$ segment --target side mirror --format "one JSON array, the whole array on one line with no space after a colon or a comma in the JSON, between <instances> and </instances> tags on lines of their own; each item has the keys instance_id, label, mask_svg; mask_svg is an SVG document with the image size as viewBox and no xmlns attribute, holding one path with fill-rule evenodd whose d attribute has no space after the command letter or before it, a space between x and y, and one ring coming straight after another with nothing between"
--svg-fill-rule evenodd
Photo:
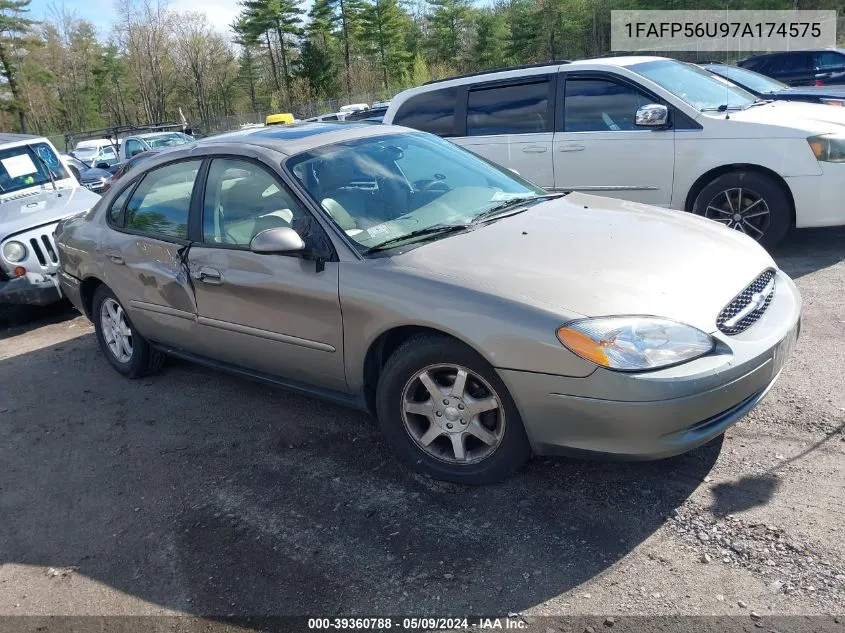
<instances>
[{"instance_id":1,"label":"side mirror","mask_svg":"<svg viewBox=\"0 0 845 633\"><path fill-rule=\"evenodd\" d=\"M110 167L109 163L105 162L98 162L95 167L99 169L104 169L106 170L110 168Z\"/></svg>"},{"instance_id":2,"label":"side mirror","mask_svg":"<svg viewBox=\"0 0 845 633\"><path fill-rule=\"evenodd\" d=\"M143 152L145 150L140 149L136 149L131 151L129 156L132 157L133 157Z\"/></svg>"},{"instance_id":3,"label":"side mirror","mask_svg":"<svg viewBox=\"0 0 845 633\"><path fill-rule=\"evenodd\" d=\"M663 127L667 125L669 116L668 108L664 105L658 104L648 104L637 109L635 119L635 125L643 127Z\"/></svg>"},{"instance_id":4,"label":"side mirror","mask_svg":"<svg viewBox=\"0 0 845 633\"><path fill-rule=\"evenodd\" d=\"M255 253L274 254L300 252L305 249L305 243L299 234L291 228L285 227L278 227L263 231L254 236L250 244L250 250Z\"/></svg>"}]
</instances>

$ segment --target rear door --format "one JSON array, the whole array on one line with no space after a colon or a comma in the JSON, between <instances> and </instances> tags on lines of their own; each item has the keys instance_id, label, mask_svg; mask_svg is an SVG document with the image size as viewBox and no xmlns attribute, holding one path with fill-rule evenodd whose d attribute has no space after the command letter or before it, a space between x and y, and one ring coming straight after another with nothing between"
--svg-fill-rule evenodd
<instances>
[{"instance_id":1,"label":"rear door","mask_svg":"<svg viewBox=\"0 0 845 633\"><path fill-rule=\"evenodd\" d=\"M515 171L544 188L554 188L554 162L552 158L552 146L554 134L554 100L556 87L555 74L527 75L516 79L470 85L463 97L459 97L457 114L459 128L454 142L479 155Z\"/></svg>"},{"instance_id":2,"label":"rear door","mask_svg":"<svg viewBox=\"0 0 845 633\"><path fill-rule=\"evenodd\" d=\"M108 212L109 230L99 248L105 267L106 284L114 291L135 325L149 339L190 351L196 349L196 303L182 255L186 246L189 211L194 198L194 187L202 162L199 158L166 164L149 171L138 181L132 182L116 197Z\"/></svg>"},{"instance_id":3,"label":"rear door","mask_svg":"<svg viewBox=\"0 0 845 633\"><path fill-rule=\"evenodd\" d=\"M343 357L343 327L339 299L339 266L337 261L316 262L299 254L261 254L250 251L249 244L256 233L275 227L291 227L298 231L312 251L324 251L331 243L316 221L271 168L263 163L242 158L220 156L212 159L208 173L202 208L202 242L192 245L188 259L196 292L201 354L233 365L334 391L346 391Z\"/></svg>"},{"instance_id":4,"label":"rear door","mask_svg":"<svg viewBox=\"0 0 845 633\"><path fill-rule=\"evenodd\" d=\"M668 207L671 201L674 165L674 130L641 128L634 124L638 107L651 103L661 103L657 98L629 80L610 73L568 73L561 76L561 86L557 93L563 95L559 128L554 137L555 189L568 191L576 190Z\"/></svg>"}]
</instances>

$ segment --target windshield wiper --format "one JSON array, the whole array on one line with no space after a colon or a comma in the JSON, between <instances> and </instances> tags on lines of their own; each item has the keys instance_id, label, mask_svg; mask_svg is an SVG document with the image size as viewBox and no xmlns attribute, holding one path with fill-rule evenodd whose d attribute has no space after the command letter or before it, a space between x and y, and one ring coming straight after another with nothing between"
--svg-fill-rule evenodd
<instances>
[{"instance_id":1,"label":"windshield wiper","mask_svg":"<svg viewBox=\"0 0 845 633\"><path fill-rule=\"evenodd\" d=\"M437 224L425 228L416 230L409 233L391 238L372 247L366 250L365 254L386 250L393 247L398 244L417 238L442 235L469 229L472 225L464 224Z\"/></svg>"},{"instance_id":2,"label":"windshield wiper","mask_svg":"<svg viewBox=\"0 0 845 633\"><path fill-rule=\"evenodd\" d=\"M52 185L53 190L56 191L57 189L54 176L49 166L46 162L38 153L35 149L28 145L27 146L31 151L32 153L45 169Z\"/></svg>"},{"instance_id":3,"label":"windshield wiper","mask_svg":"<svg viewBox=\"0 0 845 633\"><path fill-rule=\"evenodd\" d=\"M747 109L751 107L768 104L768 103L772 103L774 101L771 99L759 99L755 101L746 106L744 109Z\"/></svg>"},{"instance_id":4,"label":"windshield wiper","mask_svg":"<svg viewBox=\"0 0 845 633\"><path fill-rule=\"evenodd\" d=\"M739 106L733 105L729 106L728 104L723 104L716 107L701 108L702 112L708 111L712 111L723 112L730 110L736 110L743 109Z\"/></svg>"},{"instance_id":5,"label":"windshield wiper","mask_svg":"<svg viewBox=\"0 0 845 633\"><path fill-rule=\"evenodd\" d=\"M513 198L502 202L480 213L473 217L472 223L478 223L495 217L505 211L514 207L536 201L560 197L567 195L564 193L553 193L555 194L537 195L537 196ZM526 209L520 209L516 212L521 212Z\"/></svg>"}]
</instances>

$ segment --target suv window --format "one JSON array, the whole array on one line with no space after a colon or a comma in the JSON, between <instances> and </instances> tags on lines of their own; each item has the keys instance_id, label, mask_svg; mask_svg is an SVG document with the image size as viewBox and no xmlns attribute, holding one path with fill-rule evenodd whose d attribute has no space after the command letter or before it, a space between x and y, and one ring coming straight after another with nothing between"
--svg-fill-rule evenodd
<instances>
[{"instance_id":1,"label":"suv window","mask_svg":"<svg viewBox=\"0 0 845 633\"><path fill-rule=\"evenodd\" d=\"M565 85L565 97L564 130L568 132L641 130L635 124L635 116L638 107L654 102L650 97L630 86L606 79L567 78Z\"/></svg>"},{"instance_id":2,"label":"suv window","mask_svg":"<svg viewBox=\"0 0 845 633\"><path fill-rule=\"evenodd\" d=\"M127 157L131 157L135 151L139 151L144 152L144 147L138 140L134 139L126 140L126 153Z\"/></svg>"},{"instance_id":3,"label":"suv window","mask_svg":"<svg viewBox=\"0 0 845 633\"><path fill-rule=\"evenodd\" d=\"M282 227L294 227L297 221L306 217L307 213L276 177L265 168L253 162L236 159L214 159L209 170L204 199L203 224L204 241L212 243L248 246L255 235L267 229Z\"/></svg>"},{"instance_id":4,"label":"suv window","mask_svg":"<svg viewBox=\"0 0 845 633\"><path fill-rule=\"evenodd\" d=\"M467 128L466 132L468 136L505 134L539 133L550 131L548 123L548 104L549 82L545 80L524 84L499 86L469 91L467 110Z\"/></svg>"},{"instance_id":5,"label":"suv window","mask_svg":"<svg viewBox=\"0 0 845 633\"><path fill-rule=\"evenodd\" d=\"M845 66L845 55L835 51L825 51L815 54L815 67L821 70L833 69Z\"/></svg>"},{"instance_id":6,"label":"suv window","mask_svg":"<svg viewBox=\"0 0 845 633\"><path fill-rule=\"evenodd\" d=\"M454 125L457 88L453 87L429 91L412 97L400 106L391 123L401 125L441 136L454 136Z\"/></svg>"},{"instance_id":7,"label":"suv window","mask_svg":"<svg viewBox=\"0 0 845 633\"><path fill-rule=\"evenodd\" d=\"M789 73L807 71L811 70L811 54L807 53L795 52L797 53L783 54L773 59L767 67L767 70L777 73Z\"/></svg>"},{"instance_id":8,"label":"suv window","mask_svg":"<svg viewBox=\"0 0 845 633\"><path fill-rule=\"evenodd\" d=\"M202 160L191 160L174 163L160 167L148 172L135 190L126 207L124 225L127 229L182 239L186 239L190 201L194 183Z\"/></svg>"}]
</instances>

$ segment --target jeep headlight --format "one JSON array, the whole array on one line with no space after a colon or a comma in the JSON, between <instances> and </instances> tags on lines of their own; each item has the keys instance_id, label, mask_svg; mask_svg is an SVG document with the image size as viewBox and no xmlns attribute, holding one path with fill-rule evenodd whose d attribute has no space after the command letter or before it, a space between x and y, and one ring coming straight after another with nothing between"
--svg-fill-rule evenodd
<instances>
[{"instance_id":1,"label":"jeep headlight","mask_svg":"<svg viewBox=\"0 0 845 633\"><path fill-rule=\"evenodd\" d=\"M2 252L4 258L11 263L18 263L27 258L27 250L25 245L18 241L13 241L8 242L3 245Z\"/></svg>"},{"instance_id":2,"label":"jeep headlight","mask_svg":"<svg viewBox=\"0 0 845 633\"><path fill-rule=\"evenodd\" d=\"M579 356L609 369L621 371L636 371L651 370L678 364L697 358L711 352L715 344L711 336L693 327L665 318L641 316L615 316L584 319L568 323L557 330L557 337L563 345Z\"/></svg>"},{"instance_id":3,"label":"jeep headlight","mask_svg":"<svg viewBox=\"0 0 845 633\"><path fill-rule=\"evenodd\" d=\"M817 160L824 162L840 163L845 162L845 134L838 133L827 134L810 137L807 140Z\"/></svg>"}]
</instances>

